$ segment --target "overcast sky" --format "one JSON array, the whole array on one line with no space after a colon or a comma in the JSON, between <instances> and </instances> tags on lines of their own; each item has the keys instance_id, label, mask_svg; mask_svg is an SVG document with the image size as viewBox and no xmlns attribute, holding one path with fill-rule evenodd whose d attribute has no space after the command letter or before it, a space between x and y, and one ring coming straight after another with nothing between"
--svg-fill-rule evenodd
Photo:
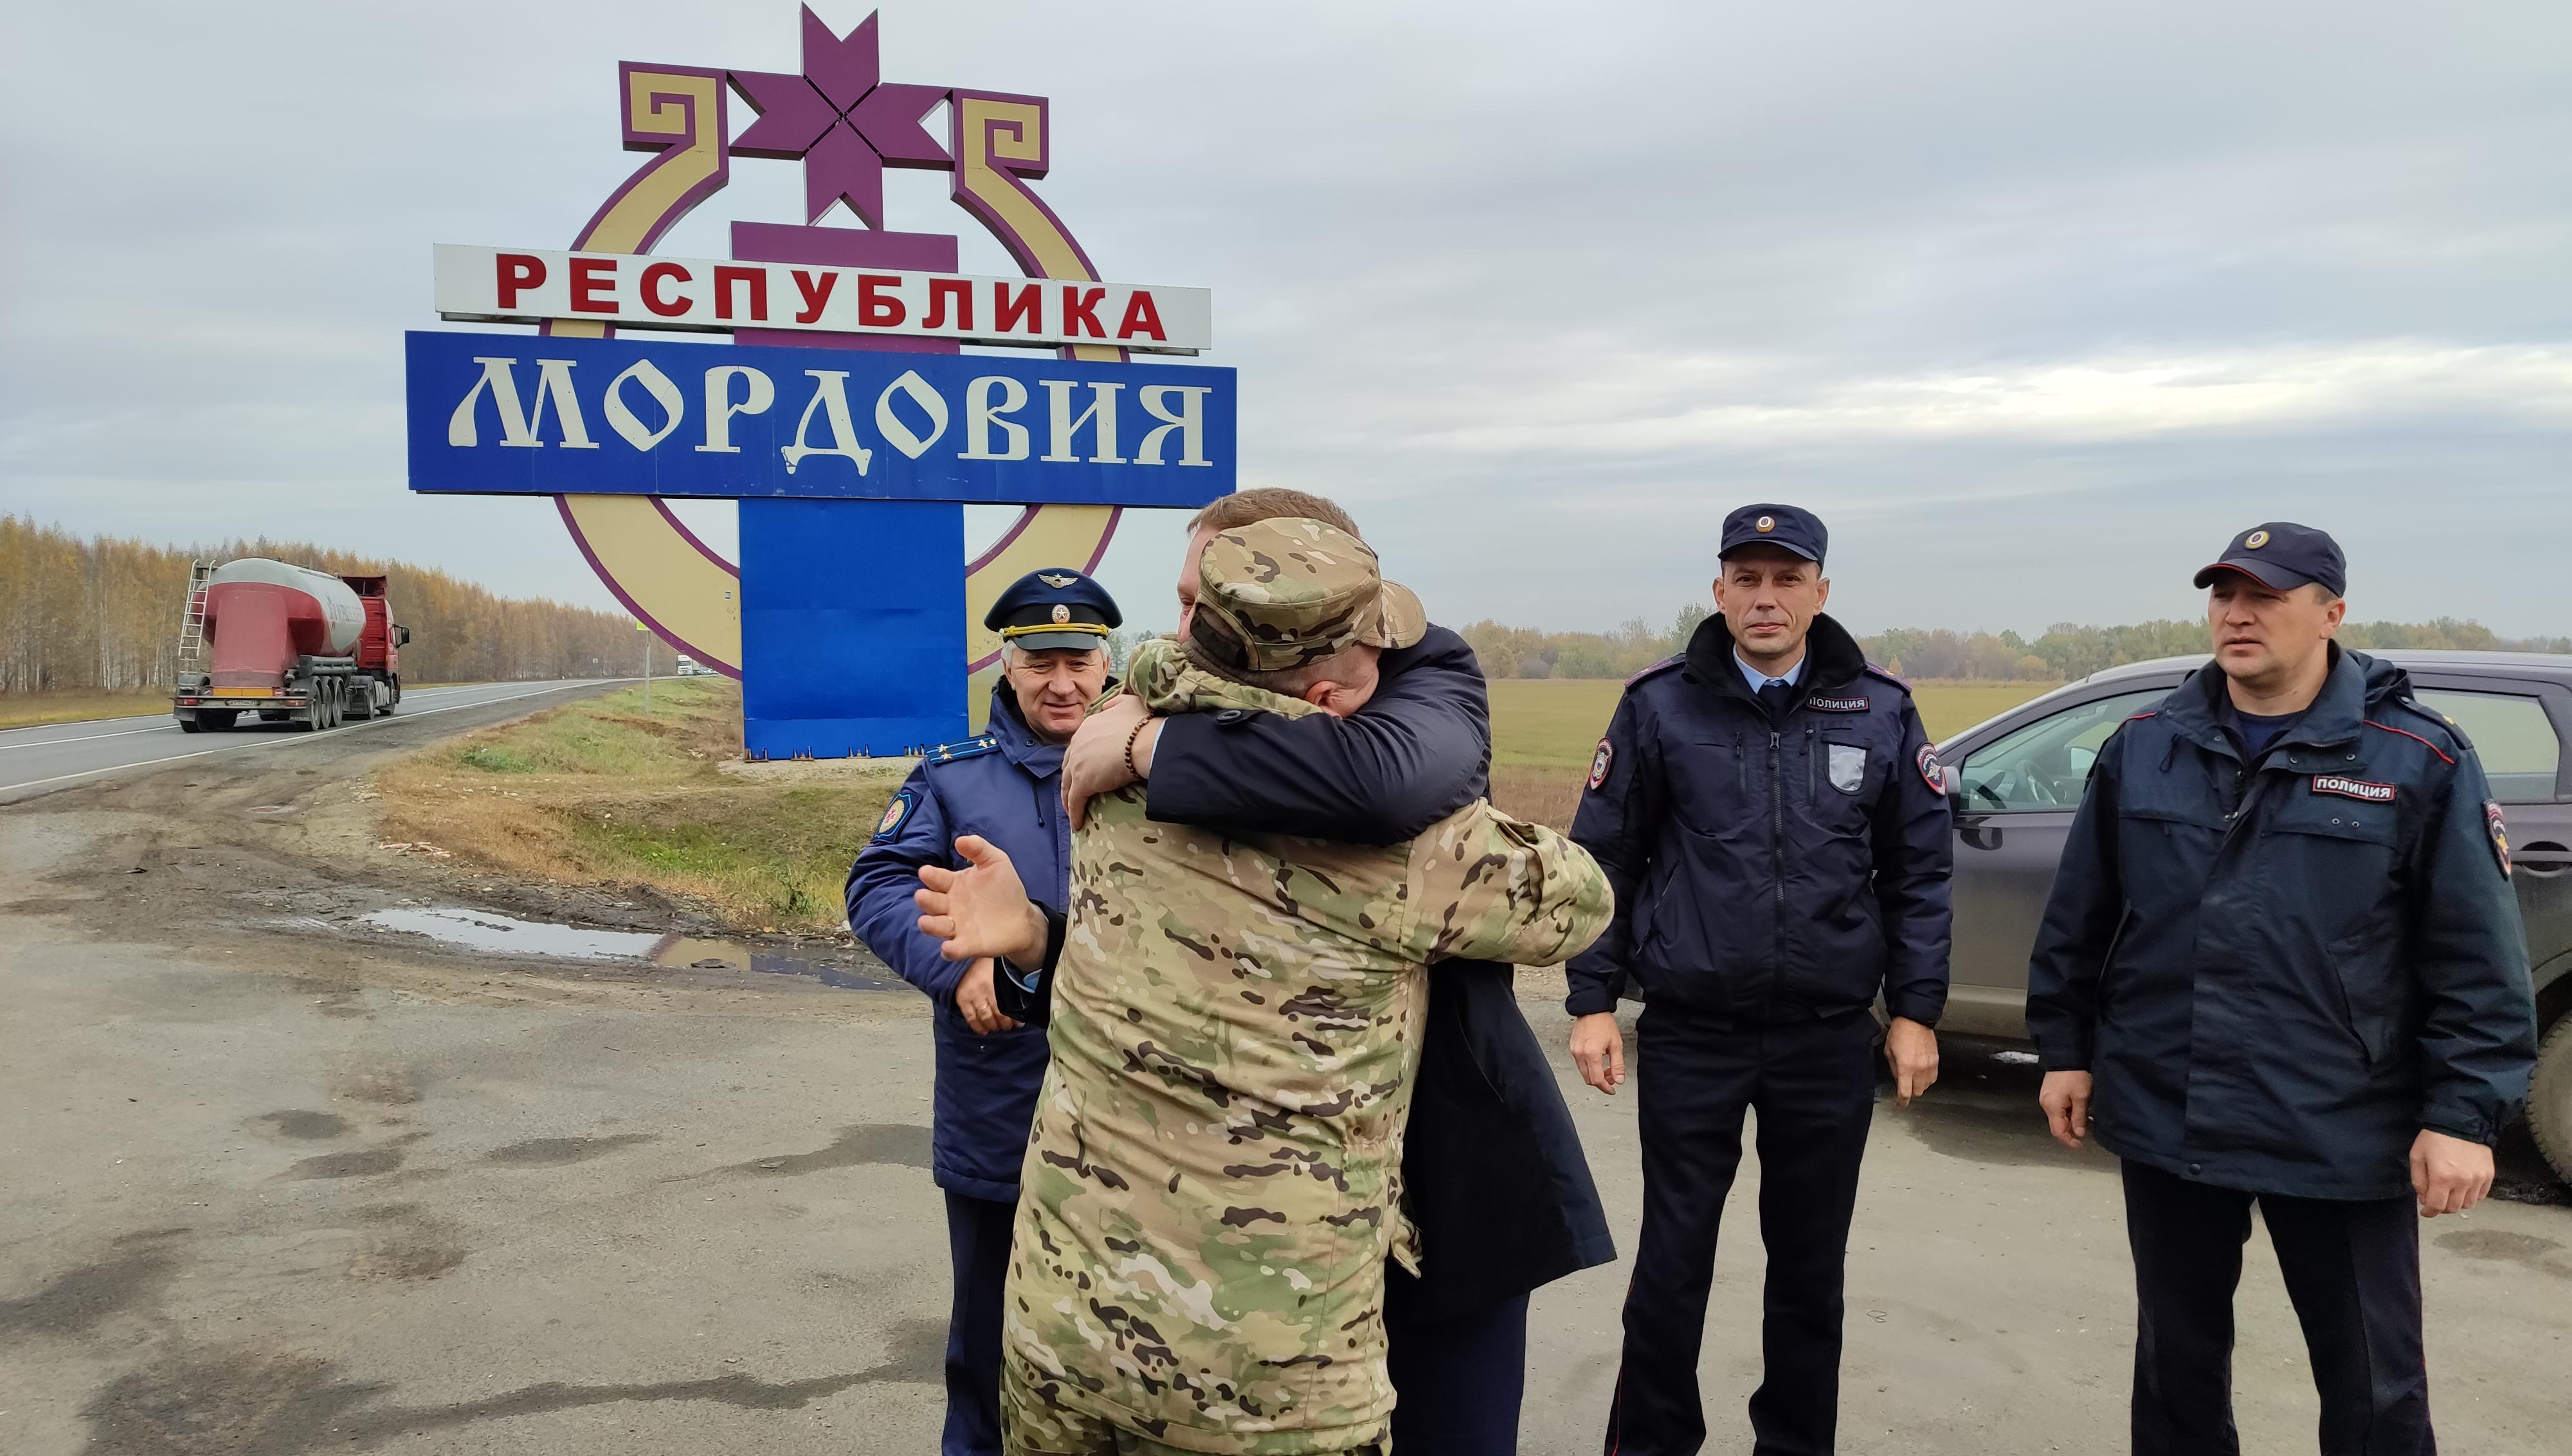
<instances>
[{"instance_id":1,"label":"overcast sky","mask_svg":"<svg viewBox=\"0 0 2572 1456\"><path fill-rule=\"evenodd\" d=\"M1703 599L1720 515L1754 499L1806 504L1832 528L1836 612L1854 627L2020 628L2194 614L2188 578L2237 528L2275 517L2327 527L2347 546L2359 617L2473 616L2507 634L2572 633L2572 9L2532 4L2018 3L1402 5L1012 4L890 0L882 6L884 79L1049 95L1055 167L1039 189L1110 279L1211 286L1219 362L1240 369L1242 483L1294 485L1339 497L1441 621L1600 629ZM0 19L7 157L0 170L0 507L73 528L182 542L266 531L435 564L503 591L610 605L544 500L408 496L403 485L399 336L428 326L431 243L561 246L641 158L618 148L617 61L799 70L797 7L785 0L276 5L32 0ZM741 158L732 184L659 244L667 253L721 255L730 220L801 221L800 165ZM1167 626L1177 519L1131 513L1104 573L1140 623ZM890 174L892 227L963 235L965 271L1015 271L931 173ZM730 506L687 508L727 548ZM845 31L868 6L823 0L822 16Z\"/></svg>"}]
</instances>

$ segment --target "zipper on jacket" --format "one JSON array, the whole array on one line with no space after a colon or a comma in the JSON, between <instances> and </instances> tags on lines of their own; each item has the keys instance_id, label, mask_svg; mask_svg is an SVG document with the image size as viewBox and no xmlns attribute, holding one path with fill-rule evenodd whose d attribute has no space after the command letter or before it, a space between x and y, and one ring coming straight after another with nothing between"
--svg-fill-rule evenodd
<instances>
[{"instance_id":1,"label":"zipper on jacket","mask_svg":"<svg viewBox=\"0 0 2572 1456\"><path fill-rule=\"evenodd\" d=\"M1784 878L1786 859L1783 830L1784 812L1780 735L1773 724L1769 737L1768 774L1772 790L1772 850L1776 912L1775 955L1772 961L1770 1000L1774 1002L1782 977L1784 958L1784 929L1787 911Z\"/></svg>"}]
</instances>

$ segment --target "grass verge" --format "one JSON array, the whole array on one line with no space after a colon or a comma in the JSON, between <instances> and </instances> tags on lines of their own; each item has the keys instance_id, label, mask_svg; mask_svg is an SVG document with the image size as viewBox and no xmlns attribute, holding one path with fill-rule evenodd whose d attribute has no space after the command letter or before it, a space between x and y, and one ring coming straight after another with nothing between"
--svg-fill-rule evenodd
<instances>
[{"instance_id":1,"label":"grass verge","mask_svg":"<svg viewBox=\"0 0 2572 1456\"><path fill-rule=\"evenodd\" d=\"M0 729L125 717L168 715L172 704L167 690L125 692L77 691L0 694Z\"/></svg>"},{"instance_id":2,"label":"grass verge","mask_svg":"<svg viewBox=\"0 0 2572 1456\"><path fill-rule=\"evenodd\" d=\"M1503 809L1536 821L1568 829L1593 755L1624 687L1615 680L1501 680L1490 685L1493 743L1493 801ZM1949 736L2030 700L2060 685L2041 683L1924 680L1913 684L1914 701L1933 739Z\"/></svg>"},{"instance_id":3,"label":"grass verge","mask_svg":"<svg viewBox=\"0 0 2572 1456\"><path fill-rule=\"evenodd\" d=\"M740 689L727 678L656 681L651 715L644 715L640 687L553 708L527 719L449 740L378 773L382 831L388 839L431 844L481 866L525 878L605 886L639 884L696 902L739 931L830 932L843 925L840 892L847 869L907 771L907 760L845 760L824 764L739 764ZM1512 681L1493 683L1493 797L1503 808L1538 821L1568 828L1593 751L1622 689L1616 681ZM1914 693L1932 735L1947 735L2035 696L2052 685L1923 682Z\"/></svg>"},{"instance_id":4,"label":"grass verge","mask_svg":"<svg viewBox=\"0 0 2572 1456\"><path fill-rule=\"evenodd\" d=\"M696 902L738 931L828 932L842 928L841 887L849 866L908 769L908 760L855 760L823 765L739 764L740 688L726 678L656 681L647 717L639 687L546 710L528 719L451 739L377 773L381 833L390 840L427 843L490 869L528 878L605 886L639 884Z\"/></svg>"}]
</instances>

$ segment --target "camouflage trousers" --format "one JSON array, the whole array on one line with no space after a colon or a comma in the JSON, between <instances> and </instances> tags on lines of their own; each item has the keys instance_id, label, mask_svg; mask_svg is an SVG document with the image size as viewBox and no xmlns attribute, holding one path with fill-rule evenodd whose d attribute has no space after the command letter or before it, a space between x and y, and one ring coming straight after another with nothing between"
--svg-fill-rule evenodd
<instances>
[{"instance_id":1,"label":"camouflage trousers","mask_svg":"<svg viewBox=\"0 0 2572 1456\"><path fill-rule=\"evenodd\" d=\"M1204 1456L1198 1449L1167 1444L1088 1413L1071 1410L1047 1399L1021 1377L1017 1362L1004 1358L1000 1392L1003 1456ZM1241 1456L1259 1456L1263 1451L1301 1449L1300 1432L1250 1437L1226 1449ZM1392 1456L1389 1433L1380 1440L1333 1454L1337 1456Z\"/></svg>"}]
</instances>

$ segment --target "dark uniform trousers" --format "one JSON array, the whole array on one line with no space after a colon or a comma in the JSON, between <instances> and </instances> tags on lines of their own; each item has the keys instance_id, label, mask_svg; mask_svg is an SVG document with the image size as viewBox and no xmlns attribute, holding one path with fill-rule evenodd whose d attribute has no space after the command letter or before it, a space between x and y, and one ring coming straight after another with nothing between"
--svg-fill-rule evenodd
<instances>
[{"instance_id":1,"label":"dark uniform trousers","mask_svg":"<svg viewBox=\"0 0 2572 1456\"><path fill-rule=\"evenodd\" d=\"M2123 1163L2127 1217L2138 1285L2139 1319L2132 1411L2133 1450L2139 1456L2235 1456L2241 1451L2233 1414L2234 1299L2254 1201L2259 1208L2304 1335L2320 1403L2319 1449L2323 1456L2429 1456L2434 1453L2423 1351L2418 1221L2412 1199L2334 1201L2258 1195L2192 1182L2140 1162Z\"/></svg>"},{"instance_id":2,"label":"dark uniform trousers","mask_svg":"<svg viewBox=\"0 0 2572 1456\"><path fill-rule=\"evenodd\" d=\"M1492 1306L1434 1321L1399 1317L1387 1311L1389 1374L1398 1396L1392 1420L1393 1448L1404 1456L1516 1456L1524 1388L1529 1293L1523 1292Z\"/></svg>"},{"instance_id":3,"label":"dark uniform trousers","mask_svg":"<svg viewBox=\"0 0 2572 1456\"><path fill-rule=\"evenodd\" d=\"M1015 1204L974 1198L950 1191L945 1193L953 1281L951 1315L945 1365L947 1408L941 1446L942 1456L985 1456L1002 1450L998 1396L1001 1356L1002 1291L1009 1258Z\"/></svg>"},{"instance_id":4,"label":"dark uniform trousers","mask_svg":"<svg viewBox=\"0 0 2572 1456\"><path fill-rule=\"evenodd\" d=\"M1605 1446L1611 1456L1686 1456L1701 1449L1706 1435L1697 1371L1722 1209L1739 1164L1744 1111L1756 1111L1760 1227L1767 1258L1763 1303L1764 1377L1747 1404L1757 1456L1831 1452L1834 1447L1841 1351L1845 1248L1875 1093L1875 1022L1864 1008L1761 1024L1714 1018L1648 1003L1638 1022L1635 1067L1644 1197L1639 1244L1623 1312L1623 1360Z\"/></svg>"}]
</instances>

